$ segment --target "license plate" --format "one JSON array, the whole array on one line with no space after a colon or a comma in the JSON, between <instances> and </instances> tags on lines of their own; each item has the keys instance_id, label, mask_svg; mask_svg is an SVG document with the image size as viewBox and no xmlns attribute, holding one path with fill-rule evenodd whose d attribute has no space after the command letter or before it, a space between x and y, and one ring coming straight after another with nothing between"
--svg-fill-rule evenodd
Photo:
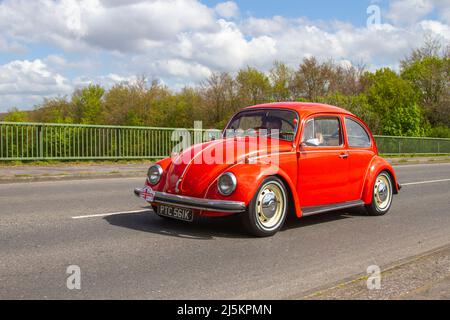
<instances>
[{"instance_id":1,"label":"license plate","mask_svg":"<svg viewBox=\"0 0 450 320\"><path fill-rule=\"evenodd\" d=\"M192 222L193 220L193 210L188 208L184 208L171 206L163 205L158 205L157 212L159 215L176 219L184 221Z\"/></svg>"}]
</instances>

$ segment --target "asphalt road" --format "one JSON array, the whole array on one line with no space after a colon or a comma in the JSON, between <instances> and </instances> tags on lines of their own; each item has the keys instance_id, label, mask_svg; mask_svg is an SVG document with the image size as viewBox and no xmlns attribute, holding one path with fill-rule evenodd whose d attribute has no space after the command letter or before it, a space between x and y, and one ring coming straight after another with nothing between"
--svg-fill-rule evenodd
<instances>
[{"instance_id":1,"label":"asphalt road","mask_svg":"<svg viewBox=\"0 0 450 320\"><path fill-rule=\"evenodd\" d=\"M248 237L239 226L236 219L203 219L190 224L162 219L149 212L125 213L136 210L146 210L145 204L131 193L133 188L142 185L144 179L132 178L0 184L0 298L92 298L201 299L282 298L297 297L313 289L365 271L369 265L385 265L450 243L450 180L416 184L411 183L446 179L450 179L450 164L396 166L401 183L406 184L399 195L395 197L392 209L387 216L379 217L366 217L361 210L343 211L289 221L283 231L271 238L258 239ZM81 290L69 290L66 286L68 265L78 265L81 270Z\"/></svg>"}]
</instances>

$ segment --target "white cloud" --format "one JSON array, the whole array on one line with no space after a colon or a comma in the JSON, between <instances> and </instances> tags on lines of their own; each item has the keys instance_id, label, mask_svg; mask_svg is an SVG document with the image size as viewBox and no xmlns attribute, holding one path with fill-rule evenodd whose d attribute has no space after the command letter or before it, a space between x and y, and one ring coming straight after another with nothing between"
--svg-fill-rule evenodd
<instances>
[{"instance_id":1,"label":"white cloud","mask_svg":"<svg viewBox=\"0 0 450 320\"><path fill-rule=\"evenodd\" d=\"M24 60L16 60L0 66L0 107L4 109L15 106L14 103L22 100L35 101L36 97L51 96L69 94L72 88L68 80L60 74L50 71L41 60L37 59L32 61Z\"/></svg>"},{"instance_id":2,"label":"white cloud","mask_svg":"<svg viewBox=\"0 0 450 320\"><path fill-rule=\"evenodd\" d=\"M105 88L109 89L110 88L117 84L133 84L137 82L138 78L137 76L124 76L113 73L108 74L100 76L92 77L83 76L75 78L73 81L73 88L81 88L93 84L98 84Z\"/></svg>"},{"instance_id":3,"label":"white cloud","mask_svg":"<svg viewBox=\"0 0 450 320\"><path fill-rule=\"evenodd\" d=\"M0 110L5 111L12 107L17 107L21 108L28 107L41 103L44 97L52 97L68 95L72 93L75 88L82 87L91 84L100 84L105 87L109 88L118 83L135 83L137 80L137 76L123 76L113 73L93 77L81 76L71 80L54 71L47 63L51 62L55 64L67 65L71 64L63 58L56 55L45 58L45 61L38 59L30 61L28 60L15 60L0 66Z\"/></svg>"},{"instance_id":4,"label":"white cloud","mask_svg":"<svg viewBox=\"0 0 450 320\"><path fill-rule=\"evenodd\" d=\"M24 46L17 42L12 41L9 41L0 35L0 52L22 54L26 52L26 48Z\"/></svg>"},{"instance_id":5,"label":"white cloud","mask_svg":"<svg viewBox=\"0 0 450 320\"><path fill-rule=\"evenodd\" d=\"M155 63L154 67L158 70L165 71L168 75L182 78L199 79L203 79L211 75L211 70L208 68L199 64L193 64L177 59L173 59L167 61Z\"/></svg>"},{"instance_id":6,"label":"white cloud","mask_svg":"<svg viewBox=\"0 0 450 320\"><path fill-rule=\"evenodd\" d=\"M450 22L450 1L446 0L432 0L434 5L435 5L435 11L437 11L437 13L440 19L444 21L442 22L449 24Z\"/></svg>"},{"instance_id":7,"label":"white cloud","mask_svg":"<svg viewBox=\"0 0 450 320\"><path fill-rule=\"evenodd\" d=\"M450 26L446 24L444 24L438 21L426 20L420 22L420 27L424 30L436 36L441 38L445 41L450 42Z\"/></svg>"},{"instance_id":8,"label":"white cloud","mask_svg":"<svg viewBox=\"0 0 450 320\"><path fill-rule=\"evenodd\" d=\"M116 1L107 5L99 0L62 0L58 1L48 0L29 1L25 0L7 0L0 3L0 28L12 36L26 41L49 42L70 50L83 50L88 47L125 52L141 51L163 45L168 40L173 40L178 33L185 31L193 31L214 26L214 17L213 10L195 0L166 0L136 1L126 4L120 1Z\"/></svg>"},{"instance_id":9,"label":"white cloud","mask_svg":"<svg viewBox=\"0 0 450 320\"><path fill-rule=\"evenodd\" d=\"M228 2L223 2L216 5L214 9L219 16L225 18L232 18L238 16L239 12L239 9L237 5L234 1L226 1Z\"/></svg>"},{"instance_id":10,"label":"white cloud","mask_svg":"<svg viewBox=\"0 0 450 320\"><path fill-rule=\"evenodd\" d=\"M411 25L422 20L426 19L427 15L435 11L439 17L446 23L450 23L450 1L446 0L391 0L386 16L393 24L402 25Z\"/></svg>"},{"instance_id":11,"label":"white cloud","mask_svg":"<svg viewBox=\"0 0 450 320\"><path fill-rule=\"evenodd\" d=\"M288 25L288 21L284 18L280 16L275 16L270 19L264 19L251 17L247 19L244 23L242 27L243 31L252 36L271 35L282 32Z\"/></svg>"},{"instance_id":12,"label":"white cloud","mask_svg":"<svg viewBox=\"0 0 450 320\"><path fill-rule=\"evenodd\" d=\"M52 54L43 59L44 62L50 69L62 72L74 69L76 70L89 71L90 69L94 69L99 67L99 62L92 60L85 59L79 60L67 60L64 56L57 54Z\"/></svg>"},{"instance_id":13,"label":"white cloud","mask_svg":"<svg viewBox=\"0 0 450 320\"><path fill-rule=\"evenodd\" d=\"M258 19L252 18L248 20L244 27L246 31L254 36L266 34L273 46L270 51L262 49L268 56L272 52L274 58L295 66L305 57L314 56L324 59L333 58L337 60L349 60L355 62L363 62L367 64L378 64L382 58L381 64L392 64L403 58L411 49L421 45L425 34L430 32L436 35L443 32L438 23L433 30L428 24L418 24L408 28L397 27L389 24L382 24L374 28L358 28L351 25L334 22L332 28L325 26L320 27L312 22L301 19L287 19L280 17L274 17L270 19Z\"/></svg>"},{"instance_id":14,"label":"white cloud","mask_svg":"<svg viewBox=\"0 0 450 320\"><path fill-rule=\"evenodd\" d=\"M269 70L274 60L281 60L296 68L303 58L314 55L322 59L332 58L347 64L351 62L365 62L371 69L382 66L395 66L412 49L421 45L426 33L438 37L444 41L449 41L450 2L446 0L392 0L388 9L385 23L372 28L357 27L348 22L334 21L312 21L305 17L291 18L276 16L266 19L240 15L238 5L233 1L222 2L211 8L196 0L5 0L0 2L0 52L27 53L34 47L55 48L55 52L34 60L17 60L0 66L0 100L2 104L18 103L21 108L33 97L50 96L69 92L73 87L88 83L99 83L108 87L118 82L133 81L135 75L145 75L151 78L159 78L165 83L175 88L197 83L215 71L235 71L248 65L255 66L265 71Z\"/></svg>"},{"instance_id":15,"label":"white cloud","mask_svg":"<svg viewBox=\"0 0 450 320\"><path fill-rule=\"evenodd\" d=\"M434 6L432 0L393 0L390 4L387 16L394 24L412 24L416 22L428 14L433 10Z\"/></svg>"},{"instance_id":16,"label":"white cloud","mask_svg":"<svg viewBox=\"0 0 450 320\"><path fill-rule=\"evenodd\" d=\"M151 79L159 79L166 83L168 79L170 85L176 82L197 83L208 77L211 73L211 69L197 62L187 61L180 59L162 59L156 60L150 57L138 56L131 60L125 66L128 72L132 74L143 75Z\"/></svg>"},{"instance_id":17,"label":"white cloud","mask_svg":"<svg viewBox=\"0 0 450 320\"><path fill-rule=\"evenodd\" d=\"M46 93L50 93L54 92L59 93L65 93L70 87L67 83L67 79L62 76L62 75L49 71L46 65L41 60L37 59L33 61L23 60L16 60L0 66L0 94L25 94Z\"/></svg>"}]
</instances>

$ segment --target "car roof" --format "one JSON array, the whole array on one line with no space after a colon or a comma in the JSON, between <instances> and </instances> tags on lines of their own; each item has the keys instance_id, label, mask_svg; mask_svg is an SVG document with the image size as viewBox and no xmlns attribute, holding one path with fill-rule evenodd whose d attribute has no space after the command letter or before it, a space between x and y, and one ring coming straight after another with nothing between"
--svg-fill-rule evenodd
<instances>
[{"instance_id":1,"label":"car roof","mask_svg":"<svg viewBox=\"0 0 450 320\"><path fill-rule=\"evenodd\" d=\"M251 106L244 109L244 110L251 109L256 109L260 108L262 109L266 108L283 109L287 109L297 111L300 117L303 118L307 117L310 115L320 113L334 113L350 115L354 116L352 113L342 108L330 105L317 103L305 102L277 102L273 103L270 103Z\"/></svg>"}]
</instances>

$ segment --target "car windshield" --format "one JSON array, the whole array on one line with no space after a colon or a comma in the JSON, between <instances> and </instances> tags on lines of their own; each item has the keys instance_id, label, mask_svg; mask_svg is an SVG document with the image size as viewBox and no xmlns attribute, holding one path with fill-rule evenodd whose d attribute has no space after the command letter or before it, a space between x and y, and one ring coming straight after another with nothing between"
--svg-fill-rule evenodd
<instances>
[{"instance_id":1,"label":"car windshield","mask_svg":"<svg viewBox=\"0 0 450 320\"><path fill-rule=\"evenodd\" d=\"M271 110L265 109L245 110L235 115L232 119L224 132L224 137L243 136L248 136L267 135L273 138L277 138L281 140L293 141L297 130L298 118L296 113L292 111L275 109Z\"/></svg>"}]
</instances>

